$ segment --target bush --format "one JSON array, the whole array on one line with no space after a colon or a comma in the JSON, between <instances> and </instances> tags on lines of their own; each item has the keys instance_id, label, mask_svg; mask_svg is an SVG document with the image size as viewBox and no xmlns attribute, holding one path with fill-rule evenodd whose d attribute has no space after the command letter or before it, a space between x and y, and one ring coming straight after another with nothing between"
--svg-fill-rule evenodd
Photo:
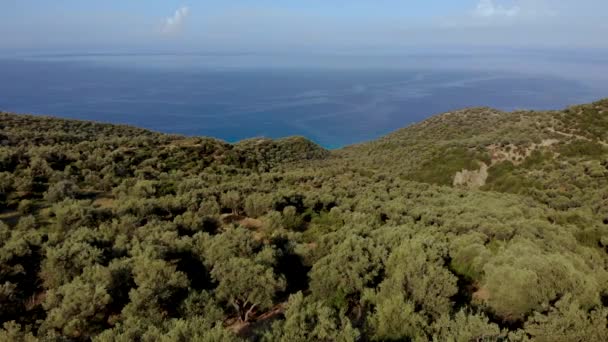
<instances>
[{"instance_id":1,"label":"bush","mask_svg":"<svg viewBox=\"0 0 608 342\"><path fill-rule=\"evenodd\" d=\"M49 202L54 203L60 202L66 199L72 199L76 197L79 193L79 189L77 185L70 181L65 180L51 185L43 197Z\"/></svg>"},{"instance_id":2,"label":"bush","mask_svg":"<svg viewBox=\"0 0 608 342\"><path fill-rule=\"evenodd\" d=\"M34 213L35 209L35 204L30 200L21 200L18 206L18 210L20 214L25 215L31 214Z\"/></svg>"},{"instance_id":3,"label":"bush","mask_svg":"<svg viewBox=\"0 0 608 342\"><path fill-rule=\"evenodd\" d=\"M271 209L272 205L272 197L262 194L252 194L246 198L245 203L245 211L247 216L255 218L259 217L267 213Z\"/></svg>"},{"instance_id":4,"label":"bush","mask_svg":"<svg viewBox=\"0 0 608 342\"><path fill-rule=\"evenodd\" d=\"M561 146L558 151L562 156L567 157L572 157L577 158L581 157L586 156L597 158L601 156L606 153L606 149L600 144L592 141L582 140L577 140L568 144Z\"/></svg>"},{"instance_id":5,"label":"bush","mask_svg":"<svg viewBox=\"0 0 608 342\"><path fill-rule=\"evenodd\" d=\"M303 229L303 221L301 216L297 213L297 209L293 206L288 206L283 209L282 216L282 222L285 229L297 231Z\"/></svg>"},{"instance_id":6,"label":"bush","mask_svg":"<svg viewBox=\"0 0 608 342\"><path fill-rule=\"evenodd\" d=\"M422 164L417 171L413 172L411 176L413 180L440 185L452 185L455 174L463 170L477 170L480 168L479 161L489 163L489 156L485 153L481 153L460 147L456 147L437 152L436 156Z\"/></svg>"},{"instance_id":7,"label":"bush","mask_svg":"<svg viewBox=\"0 0 608 342\"><path fill-rule=\"evenodd\" d=\"M14 180L12 174L7 172L0 172L0 193L7 193L11 191L13 187Z\"/></svg>"},{"instance_id":8,"label":"bush","mask_svg":"<svg viewBox=\"0 0 608 342\"><path fill-rule=\"evenodd\" d=\"M229 191L221 195L220 201L223 207L231 210L233 214L237 214L241 204L241 195L236 191Z\"/></svg>"}]
</instances>

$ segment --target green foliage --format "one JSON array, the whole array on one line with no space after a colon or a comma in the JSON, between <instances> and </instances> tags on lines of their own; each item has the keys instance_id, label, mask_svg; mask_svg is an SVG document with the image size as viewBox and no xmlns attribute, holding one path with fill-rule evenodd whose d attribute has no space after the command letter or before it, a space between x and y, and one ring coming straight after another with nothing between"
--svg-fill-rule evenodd
<instances>
[{"instance_id":1,"label":"green foliage","mask_svg":"<svg viewBox=\"0 0 608 342\"><path fill-rule=\"evenodd\" d=\"M265 310L271 307L275 294L285 288L285 280L281 277L276 275L271 268L267 266L246 258L232 258L224 262L216 264L212 270L211 275L218 284L215 291L216 295L219 299L227 302L233 307L241 321L248 322L253 314L257 310Z\"/></svg>"},{"instance_id":2,"label":"green foliage","mask_svg":"<svg viewBox=\"0 0 608 342\"><path fill-rule=\"evenodd\" d=\"M399 289L390 287L395 284L383 284L380 293L372 298L375 308L368 322L374 340L380 341L391 340L403 340L422 341L426 340L426 321L424 317L416 312L414 303L406 299L406 295Z\"/></svg>"},{"instance_id":3,"label":"green foliage","mask_svg":"<svg viewBox=\"0 0 608 342\"><path fill-rule=\"evenodd\" d=\"M589 105L577 106L568 109L562 119L566 125L567 125L591 138L606 139L606 132L608 129L608 120L606 114L606 101L604 100Z\"/></svg>"},{"instance_id":4,"label":"green foliage","mask_svg":"<svg viewBox=\"0 0 608 342\"><path fill-rule=\"evenodd\" d=\"M220 325L214 325L210 323L203 317L196 317L188 320L178 319L171 319L160 325L149 325L143 324L139 321L129 321L124 324L119 324L115 328L106 330L94 338L93 341L98 342L129 342L135 340L145 342L175 342L201 341L218 342L236 342L243 341L232 332L224 328Z\"/></svg>"},{"instance_id":5,"label":"green foliage","mask_svg":"<svg viewBox=\"0 0 608 342\"><path fill-rule=\"evenodd\" d=\"M497 341L505 339L504 333L502 333L498 325L494 323L490 323L488 318L481 314L473 314L462 311L460 311L452 317L445 315L436 321L433 326L433 331L432 341L458 342L479 341Z\"/></svg>"},{"instance_id":6,"label":"green foliage","mask_svg":"<svg viewBox=\"0 0 608 342\"><path fill-rule=\"evenodd\" d=\"M575 140L575 141L565 144L560 148L559 148L558 152L565 157L572 157L576 158L585 157L599 157L607 153L608 153L608 149L605 148L600 144L596 142L584 140Z\"/></svg>"},{"instance_id":7,"label":"green foliage","mask_svg":"<svg viewBox=\"0 0 608 342\"><path fill-rule=\"evenodd\" d=\"M217 342L234 342L243 341L233 333L221 327L221 325L210 326L208 322L202 317L198 317L191 320L173 320L170 322L166 333L158 332L153 326L146 332L142 338L144 341L177 342L202 341Z\"/></svg>"},{"instance_id":8,"label":"green foliage","mask_svg":"<svg viewBox=\"0 0 608 342\"><path fill-rule=\"evenodd\" d=\"M27 215L32 214L35 210L35 206L34 202L30 200L25 199L21 201L20 202L18 208L19 213L22 215Z\"/></svg>"},{"instance_id":9,"label":"green foliage","mask_svg":"<svg viewBox=\"0 0 608 342\"><path fill-rule=\"evenodd\" d=\"M112 276L111 271L98 266L94 266L85 270L84 274L70 282L52 289L48 292L43 305L48 315L42 327L42 331L57 329L61 334L74 338L90 337L104 329L107 318L107 308L112 302L112 295L107 291L111 288Z\"/></svg>"},{"instance_id":10,"label":"green foliage","mask_svg":"<svg viewBox=\"0 0 608 342\"><path fill-rule=\"evenodd\" d=\"M180 311L183 317L188 319L198 317L204 317L207 322L221 322L224 316L221 308L213 296L212 292L209 292L204 290L199 292L191 291L180 307Z\"/></svg>"},{"instance_id":11,"label":"green foliage","mask_svg":"<svg viewBox=\"0 0 608 342\"><path fill-rule=\"evenodd\" d=\"M541 310L564 294L570 294L580 302L582 306L589 308L599 304L602 285L598 284L598 279L608 279L604 270L592 270L580 257L573 255L549 253L543 252L533 242L513 242L503 250L490 262L484 267L485 279L483 287L489 294L488 305L493 309L495 313L507 320L518 320L535 310ZM594 272L601 272L596 276L588 276Z\"/></svg>"},{"instance_id":12,"label":"green foliage","mask_svg":"<svg viewBox=\"0 0 608 342\"><path fill-rule=\"evenodd\" d=\"M163 260L156 260L143 257L139 257L134 260L133 269L133 278L135 286L129 293L129 297L130 301L123 310L123 314L129 317L139 317L153 324L157 324L161 322L179 306L179 299L183 296L184 292L189 286L189 281L186 275L182 272L176 270L176 266L170 264Z\"/></svg>"},{"instance_id":13,"label":"green foliage","mask_svg":"<svg viewBox=\"0 0 608 342\"><path fill-rule=\"evenodd\" d=\"M14 179L11 173L7 172L0 172L0 193L6 194L12 191L14 183Z\"/></svg>"},{"instance_id":14,"label":"green foliage","mask_svg":"<svg viewBox=\"0 0 608 342\"><path fill-rule=\"evenodd\" d=\"M375 286L383 267L383 263L386 257L385 249L377 246L373 240L353 235L337 246L327 255L316 262L310 273L310 286L313 296L320 300L325 300L336 305L342 300L353 297L357 298L366 288Z\"/></svg>"},{"instance_id":15,"label":"green foliage","mask_svg":"<svg viewBox=\"0 0 608 342\"><path fill-rule=\"evenodd\" d=\"M526 191L535 186L524 177L517 173L518 168L510 161L504 161L492 166L489 170L489 175L486 184L483 188L485 190L490 190L494 191L515 193L518 194Z\"/></svg>"},{"instance_id":16,"label":"green foliage","mask_svg":"<svg viewBox=\"0 0 608 342\"><path fill-rule=\"evenodd\" d=\"M544 152L540 150L534 150L529 156L525 158L521 165L521 168L528 169L533 169L538 168L544 165L544 164L552 161L555 155L551 152Z\"/></svg>"},{"instance_id":17,"label":"green foliage","mask_svg":"<svg viewBox=\"0 0 608 342\"><path fill-rule=\"evenodd\" d=\"M77 185L70 181L61 181L52 185L51 185L45 194L45 200L54 203L59 202L66 199L72 199L76 197L79 193L79 189Z\"/></svg>"},{"instance_id":18,"label":"green foliage","mask_svg":"<svg viewBox=\"0 0 608 342\"><path fill-rule=\"evenodd\" d=\"M29 174L32 178L36 179L45 179L51 176L53 171L45 160L39 157L33 157L29 164Z\"/></svg>"},{"instance_id":19,"label":"green foliage","mask_svg":"<svg viewBox=\"0 0 608 342\"><path fill-rule=\"evenodd\" d=\"M262 249L262 244L254 238L253 233L246 229L242 228L233 228L219 235L211 237L207 235L199 235L199 239L197 246L200 254L204 256L206 263L209 267L225 262L234 257L251 258Z\"/></svg>"},{"instance_id":20,"label":"green foliage","mask_svg":"<svg viewBox=\"0 0 608 342\"><path fill-rule=\"evenodd\" d=\"M472 108L435 116L378 140L329 152L303 138L253 139L234 144L206 138L165 135L130 127L0 113L2 144L0 148L0 324L0 341L311 341L573 341L604 341L606 334L608 279L608 207L607 100L562 111L505 113L487 108ZM489 167L486 184L478 190L451 187L456 172L479 169L483 162Z\"/></svg>"},{"instance_id":21,"label":"green foliage","mask_svg":"<svg viewBox=\"0 0 608 342\"><path fill-rule=\"evenodd\" d=\"M38 340L31 332L27 331L23 331L21 326L13 321L5 322L2 329L0 329L0 341L10 341L31 342L37 342Z\"/></svg>"},{"instance_id":22,"label":"green foliage","mask_svg":"<svg viewBox=\"0 0 608 342\"><path fill-rule=\"evenodd\" d=\"M417 305L421 306L427 314L438 316L442 313L450 312L452 306L451 297L457 293L458 288L456 287L457 279L451 272L444 267L446 254L442 240L428 240L420 238L413 240L406 240L392 252L387 262L387 277L381 285L386 286L387 291L401 292L403 288L410 299Z\"/></svg>"},{"instance_id":23,"label":"green foliage","mask_svg":"<svg viewBox=\"0 0 608 342\"><path fill-rule=\"evenodd\" d=\"M410 177L414 180L424 182L441 185L452 185L455 174L463 170L477 170L480 166L479 162L488 162L487 155L461 147L455 147L436 152L436 155L429 160L420 165L418 170L412 173Z\"/></svg>"},{"instance_id":24,"label":"green foliage","mask_svg":"<svg viewBox=\"0 0 608 342\"><path fill-rule=\"evenodd\" d=\"M597 309L590 312L582 308L576 300L573 300L571 296L567 295L561 299L552 307L547 315L536 312L528 321L525 326L525 330L535 341L544 342L586 341L595 342L604 341L608 335L608 309L604 308Z\"/></svg>"},{"instance_id":25,"label":"green foliage","mask_svg":"<svg viewBox=\"0 0 608 342\"><path fill-rule=\"evenodd\" d=\"M250 217L257 218L264 215L271 209L272 205L272 199L268 195L255 193L248 196L245 201L245 213Z\"/></svg>"},{"instance_id":26,"label":"green foliage","mask_svg":"<svg viewBox=\"0 0 608 342\"><path fill-rule=\"evenodd\" d=\"M199 211L198 211L201 215L214 216L219 215L221 210L220 211L220 206L215 198L207 198L201 202Z\"/></svg>"},{"instance_id":27,"label":"green foliage","mask_svg":"<svg viewBox=\"0 0 608 342\"><path fill-rule=\"evenodd\" d=\"M42 263L41 272L41 277L47 289L55 288L67 283L80 274L85 267L92 266L101 262L103 251L91 244L94 240L89 237L84 228L80 236L76 233L60 244L52 247L48 246L46 250L46 257Z\"/></svg>"},{"instance_id":28,"label":"green foliage","mask_svg":"<svg viewBox=\"0 0 608 342\"><path fill-rule=\"evenodd\" d=\"M62 236L70 232L83 226L91 226L94 220L93 213L90 202L86 201L65 200L52 206L50 212L54 219L52 231Z\"/></svg>"},{"instance_id":29,"label":"green foliage","mask_svg":"<svg viewBox=\"0 0 608 342\"><path fill-rule=\"evenodd\" d=\"M240 193L232 190L225 193L221 195L221 199L220 200L223 207L227 208L232 210L233 214L236 214L241 206L241 201L242 201Z\"/></svg>"},{"instance_id":30,"label":"green foliage","mask_svg":"<svg viewBox=\"0 0 608 342\"><path fill-rule=\"evenodd\" d=\"M328 342L332 341L341 342L353 342L358 340L360 336L360 332L352 326L347 317L342 313L337 313L332 309L318 302L308 301L300 291L290 297L285 314L286 320L278 322L272 325L272 330L264 335L264 341L296 342L315 341L319 341Z\"/></svg>"},{"instance_id":31,"label":"green foliage","mask_svg":"<svg viewBox=\"0 0 608 342\"><path fill-rule=\"evenodd\" d=\"M289 230L297 231L302 229L304 223L301 215L297 212L297 208L293 206L288 206L283 209L282 214L282 223L283 227Z\"/></svg>"},{"instance_id":32,"label":"green foliage","mask_svg":"<svg viewBox=\"0 0 608 342\"><path fill-rule=\"evenodd\" d=\"M480 280L483 274L483 267L487 261L493 257L493 252L486 247L486 238L483 234L473 233L455 238L451 243L450 252L451 260L450 267L454 272L468 280L468 281L475 282Z\"/></svg>"},{"instance_id":33,"label":"green foliage","mask_svg":"<svg viewBox=\"0 0 608 342\"><path fill-rule=\"evenodd\" d=\"M157 182L146 180L138 180L133 186L130 192L133 195L140 198L149 198L154 197L157 191Z\"/></svg>"}]
</instances>

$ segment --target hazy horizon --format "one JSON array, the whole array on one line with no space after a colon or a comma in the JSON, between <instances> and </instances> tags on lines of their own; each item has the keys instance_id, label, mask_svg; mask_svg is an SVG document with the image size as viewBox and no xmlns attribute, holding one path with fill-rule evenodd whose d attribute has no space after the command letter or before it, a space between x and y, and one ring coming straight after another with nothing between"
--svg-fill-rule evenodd
<instances>
[{"instance_id":1,"label":"hazy horizon","mask_svg":"<svg viewBox=\"0 0 608 342\"><path fill-rule=\"evenodd\" d=\"M557 109L571 104L591 101L608 96L608 24L604 18L608 2L597 0L470 0L407 2L396 0L312 0L304 2L261 0L254 2L235 1L109 0L105 2L12 0L0 4L0 76L12 81L0 85L0 109L136 125L165 132L212 136L230 141L261 135L277 137L295 134L304 135L330 148L373 139L413 122L444 111L476 106L491 106L500 109Z\"/></svg>"}]
</instances>

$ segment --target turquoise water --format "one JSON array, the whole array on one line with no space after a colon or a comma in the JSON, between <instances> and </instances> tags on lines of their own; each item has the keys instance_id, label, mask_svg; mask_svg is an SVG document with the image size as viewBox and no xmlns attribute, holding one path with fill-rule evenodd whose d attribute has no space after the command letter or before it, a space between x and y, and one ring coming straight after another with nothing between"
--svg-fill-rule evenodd
<instances>
[{"instance_id":1,"label":"turquoise water","mask_svg":"<svg viewBox=\"0 0 608 342\"><path fill-rule=\"evenodd\" d=\"M591 101L608 95L604 85L549 72L535 73L460 67L438 68L428 65L385 68L380 65L353 67L302 65L273 67L268 65L223 62L221 57L206 58L194 56L183 58L168 56L66 56L38 58L0 59L0 110L24 113L46 114L64 117L134 125L162 132L210 136L231 142L256 136L279 137L294 135L305 136L330 149L372 139L437 113L472 106L490 106L505 110L524 109L556 109L571 104Z\"/></svg>"}]
</instances>

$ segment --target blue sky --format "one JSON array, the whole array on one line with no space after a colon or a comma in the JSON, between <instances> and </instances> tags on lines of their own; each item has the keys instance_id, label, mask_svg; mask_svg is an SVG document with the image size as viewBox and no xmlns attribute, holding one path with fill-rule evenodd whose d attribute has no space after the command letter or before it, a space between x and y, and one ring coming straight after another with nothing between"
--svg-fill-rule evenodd
<instances>
[{"instance_id":1,"label":"blue sky","mask_svg":"<svg viewBox=\"0 0 608 342\"><path fill-rule=\"evenodd\" d=\"M140 51L206 52L213 51L237 52L286 51L380 53L401 51L417 47L434 48L457 47L507 47L608 48L608 22L604 19L608 10L608 1L604 0L375 0L221 0L214 1L126 0L85 1L81 0L0 0L0 50L81 51Z\"/></svg>"}]
</instances>

